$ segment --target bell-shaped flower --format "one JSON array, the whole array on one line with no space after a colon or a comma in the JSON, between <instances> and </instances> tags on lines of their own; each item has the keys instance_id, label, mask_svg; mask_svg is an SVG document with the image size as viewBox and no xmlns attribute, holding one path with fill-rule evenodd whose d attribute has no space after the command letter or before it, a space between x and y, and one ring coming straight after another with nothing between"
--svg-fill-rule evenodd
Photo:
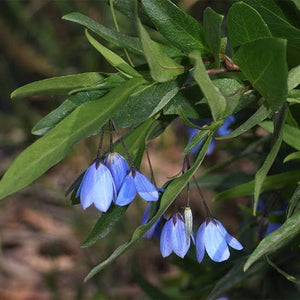
<instances>
[{"instance_id":1,"label":"bell-shaped flower","mask_svg":"<svg viewBox=\"0 0 300 300\"><path fill-rule=\"evenodd\" d=\"M118 193L125 178L129 170L130 169L128 164L124 157L118 153L114 152L115 153L111 153L105 158L104 162L108 169L109 169L114 180L115 186L117 193Z\"/></svg>"},{"instance_id":2,"label":"bell-shaped flower","mask_svg":"<svg viewBox=\"0 0 300 300\"><path fill-rule=\"evenodd\" d=\"M144 235L144 238L150 239L151 238L154 236L158 238L160 237L161 231L161 218L159 218L150 228ZM144 225L148 223L150 219L150 208L151 204L149 203L148 203L143 214L141 224Z\"/></svg>"},{"instance_id":3,"label":"bell-shaped flower","mask_svg":"<svg viewBox=\"0 0 300 300\"><path fill-rule=\"evenodd\" d=\"M130 204L138 193L140 197L147 201L157 201L159 197L157 189L149 180L148 178L139 171L133 168L132 167L124 179L118 194L118 196L115 202L116 205L123 206Z\"/></svg>"},{"instance_id":4,"label":"bell-shaped flower","mask_svg":"<svg viewBox=\"0 0 300 300\"><path fill-rule=\"evenodd\" d=\"M179 257L184 258L189 249L190 245L190 241L193 237L192 232L189 238L186 234L185 223L183 217L179 213L175 213L165 224L162 230L160 240L160 248L162 256L165 257L169 256L173 252L179 256Z\"/></svg>"},{"instance_id":5,"label":"bell-shaped flower","mask_svg":"<svg viewBox=\"0 0 300 300\"><path fill-rule=\"evenodd\" d=\"M224 261L228 259L230 255L228 245L237 250L243 249L243 247L238 240L237 240L228 233L220 221L212 218L207 218L202 224L199 228L197 233L195 242L196 246L196 253L197 259L199 263L202 261L206 250L207 253L212 260L216 262L220 262Z\"/></svg>"},{"instance_id":6,"label":"bell-shaped flower","mask_svg":"<svg viewBox=\"0 0 300 300\"><path fill-rule=\"evenodd\" d=\"M96 160L86 171L79 187L76 194L76 197L80 197L81 204L84 210L92 204L94 204L97 209L105 213L109 208L112 202L116 197L116 190L113 178L110 171L102 161Z\"/></svg>"}]
</instances>

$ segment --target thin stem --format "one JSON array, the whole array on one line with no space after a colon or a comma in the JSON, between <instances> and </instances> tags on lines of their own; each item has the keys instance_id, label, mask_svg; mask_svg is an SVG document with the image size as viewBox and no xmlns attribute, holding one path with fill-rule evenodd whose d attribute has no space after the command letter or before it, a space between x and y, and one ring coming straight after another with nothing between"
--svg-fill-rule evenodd
<instances>
[{"instance_id":1,"label":"thin stem","mask_svg":"<svg viewBox=\"0 0 300 300\"><path fill-rule=\"evenodd\" d=\"M109 125L110 137L110 153L113 153L114 151L113 136L113 126L111 122L112 121L109 121Z\"/></svg>"},{"instance_id":2,"label":"thin stem","mask_svg":"<svg viewBox=\"0 0 300 300\"><path fill-rule=\"evenodd\" d=\"M193 175L194 182L196 186L199 193L200 197L202 201L203 206L204 206L207 216L207 217L211 217L211 213L210 212L204 196L194 176Z\"/></svg>"},{"instance_id":3,"label":"thin stem","mask_svg":"<svg viewBox=\"0 0 300 300\"><path fill-rule=\"evenodd\" d=\"M100 139L98 147L97 156L96 154L96 159L97 161L101 161L101 154L103 143L105 130L106 124L101 128L101 130Z\"/></svg>"},{"instance_id":4,"label":"thin stem","mask_svg":"<svg viewBox=\"0 0 300 300\"><path fill-rule=\"evenodd\" d=\"M121 32L120 31L117 20L115 13L114 7L113 4L113 0L110 0L109 3L110 3L110 7L113 20L115 27L117 31L117 32ZM125 48L123 49L128 61L133 68L134 66L134 64L129 55L128 51Z\"/></svg>"},{"instance_id":5,"label":"thin stem","mask_svg":"<svg viewBox=\"0 0 300 300\"><path fill-rule=\"evenodd\" d=\"M155 186L157 186L156 181L155 179L153 170L152 165L149 154L148 150L146 147L146 152L147 160L149 165L151 177L151 182L153 182Z\"/></svg>"},{"instance_id":6,"label":"thin stem","mask_svg":"<svg viewBox=\"0 0 300 300\"><path fill-rule=\"evenodd\" d=\"M218 68L216 69L210 69L206 71L208 75L218 74L221 73L228 72L228 69L224 68Z\"/></svg>"},{"instance_id":7,"label":"thin stem","mask_svg":"<svg viewBox=\"0 0 300 300\"><path fill-rule=\"evenodd\" d=\"M190 184L188 181L186 188L187 186L187 198L186 207L190 207Z\"/></svg>"},{"instance_id":8,"label":"thin stem","mask_svg":"<svg viewBox=\"0 0 300 300\"><path fill-rule=\"evenodd\" d=\"M123 148L127 158L130 166L132 168L130 169L135 169L133 160L132 159L126 147L122 137L121 136L118 130L116 125L113 120L112 118L110 121L114 128L120 142Z\"/></svg>"}]
</instances>

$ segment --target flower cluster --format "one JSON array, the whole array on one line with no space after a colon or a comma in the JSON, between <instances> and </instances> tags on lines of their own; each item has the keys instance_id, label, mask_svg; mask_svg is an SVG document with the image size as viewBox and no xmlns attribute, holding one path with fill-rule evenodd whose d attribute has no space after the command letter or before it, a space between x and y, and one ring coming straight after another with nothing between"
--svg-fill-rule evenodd
<instances>
[{"instance_id":1,"label":"flower cluster","mask_svg":"<svg viewBox=\"0 0 300 300\"><path fill-rule=\"evenodd\" d=\"M76 197L80 197L81 204L84 210L92 204L94 204L97 209L103 212L107 211L113 202L117 205L122 206L130 204L138 193L140 197L147 201L158 201L158 192L155 186L149 181L147 177L134 167L130 167L124 157L118 153L114 152L109 154L103 161L100 158L96 159L86 171L76 194Z\"/></svg>"}]
</instances>

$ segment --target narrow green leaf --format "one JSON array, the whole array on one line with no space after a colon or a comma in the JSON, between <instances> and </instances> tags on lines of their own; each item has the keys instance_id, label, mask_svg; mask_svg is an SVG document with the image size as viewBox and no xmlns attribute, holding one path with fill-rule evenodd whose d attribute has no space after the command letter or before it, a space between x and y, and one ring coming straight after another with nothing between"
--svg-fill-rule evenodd
<instances>
[{"instance_id":1,"label":"narrow green leaf","mask_svg":"<svg viewBox=\"0 0 300 300\"><path fill-rule=\"evenodd\" d=\"M50 78L30 83L19 88L12 92L11 97L13 99L18 99L35 95L39 94L50 95L66 95L70 91L77 88L86 87L96 83L100 81L104 78L102 74L97 72L89 72L87 73L83 73L74 75L70 75Z\"/></svg>"},{"instance_id":2,"label":"narrow green leaf","mask_svg":"<svg viewBox=\"0 0 300 300\"><path fill-rule=\"evenodd\" d=\"M286 41L273 38L261 38L242 45L236 53L234 57L234 61L241 69L244 74L249 80L254 88L262 95L274 111L281 107L281 105L285 103L287 94L287 78L288 76L286 58Z\"/></svg>"},{"instance_id":3,"label":"narrow green leaf","mask_svg":"<svg viewBox=\"0 0 300 300\"><path fill-rule=\"evenodd\" d=\"M97 132L119 108L122 104L123 105L129 96L137 87L146 82L141 78L134 78L115 88L103 97L101 101L93 101L80 106L55 127L44 136L39 139L21 153L4 175L0 183L0 199L1 199L23 188L35 180L51 167L60 161L68 152L74 143Z\"/></svg>"},{"instance_id":4,"label":"narrow green leaf","mask_svg":"<svg viewBox=\"0 0 300 300\"><path fill-rule=\"evenodd\" d=\"M287 218L289 218L295 211L299 210L300 202L300 184L299 184L294 192L294 193L289 203L287 214Z\"/></svg>"},{"instance_id":5,"label":"narrow green leaf","mask_svg":"<svg viewBox=\"0 0 300 300\"><path fill-rule=\"evenodd\" d=\"M149 65L152 78L156 81L161 82L165 82L170 80L176 77L184 72L184 68L180 65L174 62L167 54L163 52L163 50L158 47L157 44L152 41L148 33L144 28L139 19L137 22L139 33L146 59Z\"/></svg>"},{"instance_id":6,"label":"narrow green leaf","mask_svg":"<svg viewBox=\"0 0 300 300\"><path fill-rule=\"evenodd\" d=\"M247 271L248 268L259 259L265 255L272 253L286 245L289 242L297 235L300 233L300 211L298 211L284 222L282 226L273 232L263 239L252 253L248 259L244 266L244 271Z\"/></svg>"},{"instance_id":7,"label":"narrow green leaf","mask_svg":"<svg viewBox=\"0 0 300 300\"><path fill-rule=\"evenodd\" d=\"M84 281L87 281L113 262L121 255L133 245L137 240L141 238L154 223L156 221L160 218L172 203L177 196L191 179L201 164L205 156L207 150L212 138L212 134L205 142L197 157L196 161L190 169L180 177L173 180L168 184L166 189L161 198L160 203L160 208L156 214L146 225L142 225L137 228L134 232L131 239L126 243L118 247L108 258L98 265L93 268L86 277Z\"/></svg>"},{"instance_id":8,"label":"narrow green leaf","mask_svg":"<svg viewBox=\"0 0 300 300\"><path fill-rule=\"evenodd\" d=\"M238 2L233 5L230 9L228 15L228 29L229 39L232 47L234 48L241 45L259 38L267 37L271 37L270 31L267 25L263 19L257 11L253 8L247 4L242 2Z\"/></svg>"},{"instance_id":9,"label":"narrow green leaf","mask_svg":"<svg viewBox=\"0 0 300 300\"><path fill-rule=\"evenodd\" d=\"M261 105L257 111L246 121L237 128L227 135L222 137L216 137L217 140L223 140L233 138L238 136L246 132L264 120L270 116L270 109L265 106L266 105Z\"/></svg>"},{"instance_id":10,"label":"narrow green leaf","mask_svg":"<svg viewBox=\"0 0 300 300\"><path fill-rule=\"evenodd\" d=\"M183 155L187 155L189 153L202 142L206 139L210 132L211 131L207 130L203 129L204 130L199 130L193 137L189 143L188 143L183 152Z\"/></svg>"},{"instance_id":11,"label":"narrow green leaf","mask_svg":"<svg viewBox=\"0 0 300 300\"><path fill-rule=\"evenodd\" d=\"M292 160L300 160L300 151L296 151L298 152L294 152L285 157L284 161L283 162L285 163Z\"/></svg>"},{"instance_id":12,"label":"narrow green leaf","mask_svg":"<svg viewBox=\"0 0 300 300\"><path fill-rule=\"evenodd\" d=\"M298 128L291 126L287 124L284 124L283 129L283 141L289 145L297 150L300 150L300 131ZM263 128L271 133L273 133L274 127L273 123L270 121L265 121L258 124Z\"/></svg>"},{"instance_id":13,"label":"narrow green leaf","mask_svg":"<svg viewBox=\"0 0 300 300\"><path fill-rule=\"evenodd\" d=\"M288 74L288 91L290 91L295 88L300 84L300 65L290 70Z\"/></svg>"},{"instance_id":14,"label":"narrow green leaf","mask_svg":"<svg viewBox=\"0 0 300 300\"><path fill-rule=\"evenodd\" d=\"M198 22L179 8L169 0L141 0L144 9L149 16L151 20L162 35L174 45L178 48L188 53L194 50L200 50L203 55L209 53L206 46L204 44L203 30Z\"/></svg>"},{"instance_id":15,"label":"narrow green leaf","mask_svg":"<svg viewBox=\"0 0 300 300\"><path fill-rule=\"evenodd\" d=\"M260 168L256 173L254 181L255 181L254 186L254 195L253 214L255 217L257 206L258 200L261 190L262 185L279 151L282 142L283 132L283 127L285 122L287 109L285 105L278 113L278 114L274 120L274 125L275 129L272 137L273 143L272 148L268 154L263 164Z\"/></svg>"},{"instance_id":16,"label":"narrow green leaf","mask_svg":"<svg viewBox=\"0 0 300 300\"><path fill-rule=\"evenodd\" d=\"M210 79L207 73L204 65L202 61L200 52L195 52L195 51L190 54L190 58L195 61L195 65L194 76L196 81L200 87L209 105L214 120L216 121L224 118L224 113L226 109L226 100L219 90L215 86Z\"/></svg>"},{"instance_id":17,"label":"narrow green leaf","mask_svg":"<svg viewBox=\"0 0 300 300\"><path fill-rule=\"evenodd\" d=\"M285 172L271 176L267 176L263 183L261 188L261 192L267 191L269 190L280 189L289 185L297 185L297 183L300 179L300 170ZM212 201L219 201L232 198L245 196L249 196L253 195L254 189L254 180L250 180L252 181L237 186L220 193L215 196Z\"/></svg>"},{"instance_id":18,"label":"narrow green leaf","mask_svg":"<svg viewBox=\"0 0 300 300\"><path fill-rule=\"evenodd\" d=\"M133 68L122 58L109 49L100 44L100 43L89 34L87 30L86 29L85 33L88 40L104 57L108 62L109 63L123 74L126 76L133 77L141 77L141 75Z\"/></svg>"}]
</instances>

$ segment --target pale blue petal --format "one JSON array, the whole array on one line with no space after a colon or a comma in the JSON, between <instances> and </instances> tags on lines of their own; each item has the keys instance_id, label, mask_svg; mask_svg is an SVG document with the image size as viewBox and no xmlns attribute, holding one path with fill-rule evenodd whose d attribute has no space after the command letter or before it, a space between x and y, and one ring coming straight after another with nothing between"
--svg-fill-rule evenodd
<instances>
[{"instance_id":1,"label":"pale blue petal","mask_svg":"<svg viewBox=\"0 0 300 300\"><path fill-rule=\"evenodd\" d=\"M210 221L206 226L204 234L204 241L206 250L211 259L216 262L221 262L228 259L230 255L230 254L225 238L221 233L217 226L216 225L213 221Z\"/></svg>"},{"instance_id":2,"label":"pale blue petal","mask_svg":"<svg viewBox=\"0 0 300 300\"><path fill-rule=\"evenodd\" d=\"M150 211L151 204L149 203L148 203L144 211L142 218L141 224L143 225L147 223L149 219Z\"/></svg>"},{"instance_id":3,"label":"pale blue petal","mask_svg":"<svg viewBox=\"0 0 300 300\"><path fill-rule=\"evenodd\" d=\"M176 253L179 257L184 258L190 246L190 238L187 239L186 234L185 225L183 221L182 221L180 217L177 217L176 223L175 223L172 236L172 246L174 253Z\"/></svg>"},{"instance_id":4,"label":"pale blue petal","mask_svg":"<svg viewBox=\"0 0 300 300\"><path fill-rule=\"evenodd\" d=\"M116 192L114 182L111 174L108 168L102 163L100 163L99 166L96 171L95 176L95 183L94 187L91 191L91 196L93 200L95 207L99 210L103 212L106 212L109 208L112 202L115 198L116 196Z\"/></svg>"},{"instance_id":5,"label":"pale blue petal","mask_svg":"<svg viewBox=\"0 0 300 300\"><path fill-rule=\"evenodd\" d=\"M144 237L149 239L153 237L152 236L157 232L155 231L158 231L160 223L161 220L159 218L150 228L144 235Z\"/></svg>"},{"instance_id":6,"label":"pale blue petal","mask_svg":"<svg viewBox=\"0 0 300 300\"><path fill-rule=\"evenodd\" d=\"M173 220L171 217L165 224L162 230L161 236L160 239L160 248L162 256L165 257L169 256L172 253L172 249L171 238L173 227Z\"/></svg>"},{"instance_id":7,"label":"pale blue petal","mask_svg":"<svg viewBox=\"0 0 300 300\"><path fill-rule=\"evenodd\" d=\"M80 199L82 208L85 209L90 206L93 202L93 199L91 191L94 189L95 185L96 170L96 166L94 162L86 171L80 185L79 190L78 188L79 193L77 192L78 196L80 192Z\"/></svg>"},{"instance_id":8,"label":"pale blue petal","mask_svg":"<svg viewBox=\"0 0 300 300\"><path fill-rule=\"evenodd\" d=\"M141 198L142 198L147 201L157 201L159 197L157 189L149 180L147 177L138 171L136 171L134 178L136 189Z\"/></svg>"},{"instance_id":9,"label":"pale blue petal","mask_svg":"<svg viewBox=\"0 0 300 300\"><path fill-rule=\"evenodd\" d=\"M206 226L206 222L203 222L199 228L197 232L195 244L196 248L196 256L199 263L201 263L204 257L205 253L204 233L205 231Z\"/></svg>"},{"instance_id":10,"label":"pale blue petal","mask_svg":"<svg viewBox=\"0 0 300 300\"><path fill-rule=\"evenodd\" d=\"M210 143L207 150L206 155L211 155L213 152L216 146L216 142L214 138L210 141L212 142Z\"/></svg>"},{"instance_id":11,"label":"pale blue petal","mask_svg":"<svg viewBox=\"0 0 300 300\"><path fill-rule=\"evenodd\" d=\"M217 224L217 226L223 236L228 244L233 248L237 250L242 250L243 248L243 247L239 241L229 234L223 225L220 221L216 220Z\"/></svg>"},{"instance_id":12,"label":"pale blue petal","mask_svg":"<svg viewBox=\"0 0 300 300\"><path fill-rule=\"evenodd\" d=\"M117 198L115 202L117 204L115 205L123 206L127 205L131 203L135 197L136 193L136 189L133 176L132 177L132 172L129 172L127 176L125 178L121 187Z\"/></svg>"},{"instance_id":13,"label":"pale blue petal","mask_svg":"<svg viewBox=\"0 0 300 300\"><path fill-rule=\"evenodd\" d=\"M120 189L124 179L126 176L129 170L129 166L127 162L124 158L123 156L118 153L110 153L105 159L105 163L107 167L108 167L111 173L114 180L115 186L118 193Z\"/></svg>"}]
</instances>

